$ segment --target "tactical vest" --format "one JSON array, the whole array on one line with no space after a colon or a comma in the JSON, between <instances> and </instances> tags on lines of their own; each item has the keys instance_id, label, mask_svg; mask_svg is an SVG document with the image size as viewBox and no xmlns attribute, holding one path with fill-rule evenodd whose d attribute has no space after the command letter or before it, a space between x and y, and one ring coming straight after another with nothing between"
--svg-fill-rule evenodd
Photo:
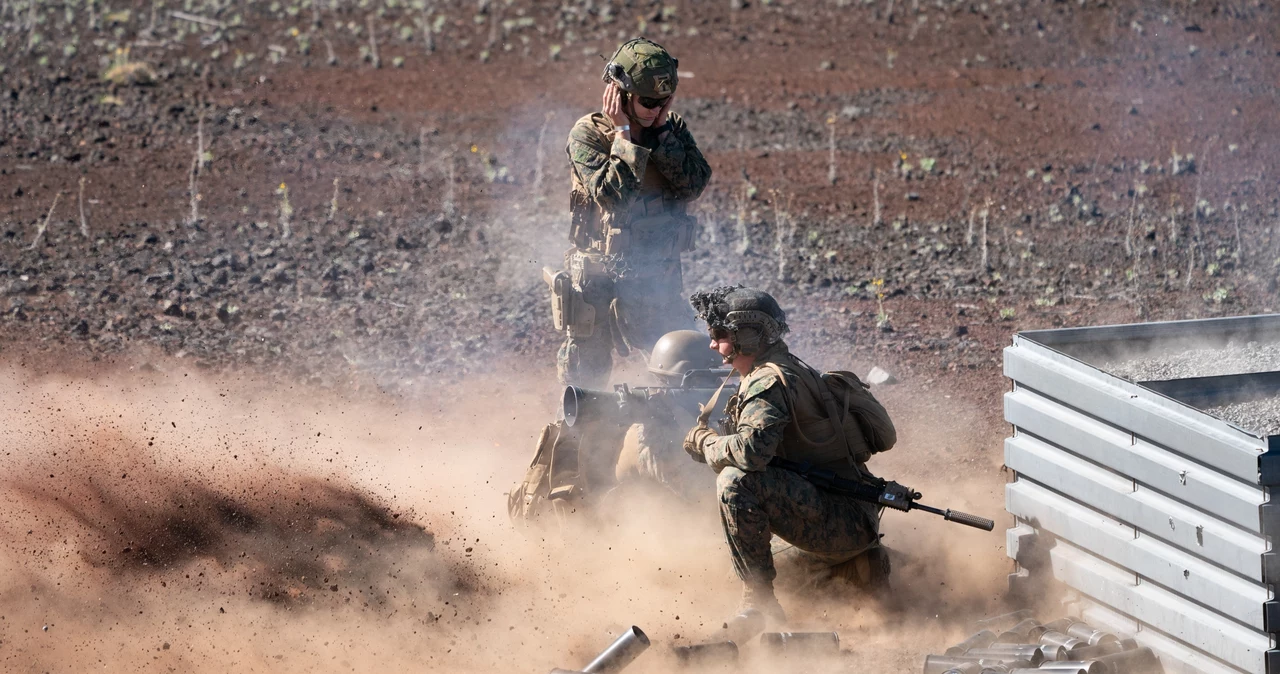
<instances>
[{"instance_id":1,"label":"tactical vest","mask_svg":"<svg viewBox=\"0 0 1280 674\"><path fill-rule=\"evenodd\" d=\"M647 162L639 192L627 210L619 212L604 211L592 198L574 171L572 175L570 239L579 252L627 259L632 265L680 259L679 254L693 249L694 219L686 214L686 202L674 198L670 184L652 162ZM607 143L612 143L615 131L601 131Z\"/></svg>"}]
</instances>

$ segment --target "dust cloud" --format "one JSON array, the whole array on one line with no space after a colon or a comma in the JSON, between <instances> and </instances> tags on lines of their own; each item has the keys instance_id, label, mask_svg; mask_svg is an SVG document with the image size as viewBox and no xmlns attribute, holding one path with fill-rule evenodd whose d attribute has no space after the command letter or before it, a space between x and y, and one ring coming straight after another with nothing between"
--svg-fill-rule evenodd
<instances>
[{"instance_id":1,"label":"dust cloud","mask_svg":"<svg viewBox=\"0 0 1280 674\"><path fill-rule=\"evenodd\" d=\"M686 509L661 499L637 500L595 521L575 517L548 531L517 531L506 518L505 492L521 477L540 426L552 416L552 399L534 382L473 378L462 395L412 403L368 394L354 399L242 377L204 375L170 361L148 369L106 368L79 376L39 375L16 364L0 365L0 461L0 667L7 671L201 672L546 671L554 667L581 667L628 625L640 625L656 644L628 672L670 672L675 664L666 646L712 641L737 602L737 594L714 508ZM891 670L916 669L921 656L963 636L969 621L995 610L1007 565L999 563L1002 537L915 515L892 513L884 523L895 566L893 593L881 602L842 588L787 587L782 596L797 630L837 630L850 653L813 671L834 671L871 665ZM998 512L1000 493L989 484L977 482L937 490L933 502L987 514ZM738 671L769 671L753 660Z\"/></svg>"}]
</instances>

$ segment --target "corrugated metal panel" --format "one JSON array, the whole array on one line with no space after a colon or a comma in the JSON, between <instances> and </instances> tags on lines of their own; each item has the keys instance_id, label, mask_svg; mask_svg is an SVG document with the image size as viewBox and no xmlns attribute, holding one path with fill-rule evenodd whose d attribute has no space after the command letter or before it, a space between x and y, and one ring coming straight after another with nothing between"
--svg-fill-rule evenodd
<instances>
[{"instance_id":1,"label":"corrugated metal panel","mask_svg":"<svg viewBox=\"0 0 1280 674\"><path fill-rule=\"evenodd\" d=\"M1192 408L1092 368L1070 358L1015 336L1015 346L1006 348L1004 354L1005 374L1018 384L1046 394L1063 404L1125 429L1154 443L1215 468L1224 473L1253 484L1258 482L1258 456L1264 452L1264 443L1261 439L1250 436L1222 421L1203 414L1195 414Z\"/></svg>"},{"instance_id":2,"label":"corrugated metal panel","mask_svg":"<svg viewBox=\"0 0 1280 674\"><path fill-rule=\"evenodd\" d=\"M1103 561L1067 543L1060 541L1050 551L1055 576L1096 600L1136 619L1232 665L1251 672L1265 672L1265 658L1271 642L1267 635L1249 629L1207 610L1193 610L1187 600L1153 584L1140 582L1133 573Z\"/></svg>"},{"instance_id":3,"label":"corrugated metal panel","mask_svg":"<svg viewBox=\"0 0 1280 674\"><path fill-rule=\"evenodd\" d=\"M1090 504L1097 509L1183 549L1210 560L1249 579L1259 581L1263 579L1262 555L1268 548L1264 539L1153 491L1138 489L1132 480L1069 454L1029 435L1006 439L1005 463L1009 468L1077 501Z\"/></svg>"},{"instance_id":4,"label":"corrugated metal panel","mask_svg":"<svg viewBox=\"0 0 1280 674\"><path fill-rule=\"evenodd\" d=\"M1212 468L1185 458L1121 429L1061 405L1028 389L1021 389L1005 395L1005 419L1022 431L1053 440L1054 444L1225 520L1254 532L1261 532L1260 507L1265 500L1261 488L1223 475Z\"/></svg>"},{"instance_id":5,"label":"corrugated metal panel","mask_svg":"<svg viewBox=\"0 0 1280 674\"><path fill-rule=\"evenodd\" d=\"M1005 443L1005 458L1016 479L1006 489L1007 508L1018 520L1008 534L1010 556L1027 562L1010 581L1032 589L1037 577L1049 574L1082 594L1083 618L1134 636L1160 654L1167 671L1176 674L1280 674L1280 659L1271 631L1280 630L1280 606L1266 581L1280 580L1280 558L1269 550L1268 536L1277 534L1280 506L1270 504L1269 485L1280 484L1280 437L1264 438L1194 408L1231 396L1247 398L1258 382L1280 381L1275 374L1248 374L1150 383L1150 387L1117 378L1090 365L1146 348L1156 353L1249 339L1280 340L1280 316L1044 331L1019 334L1005 351L1005 373L1016 383L1005 399L1005 415L1016 431Z\"/></svg>"},{"instance_id":6,"label":"corrugated metal panel","mask_svg":"<svg viewBox=\"0 0 1280 674\"><path fill-rule=\"evenodd\" d=\"M1007 485L1007 509L1021 520L1034 521L1039 528L1167 588L1200 603L1259 631L1263 629L1263 604L1270 598L1268 590L1261 584L1248 581L1204 560L1192 556L1150 536L1143 536L1132 527L1025 479Z\"/></svg>"}]
</instances>

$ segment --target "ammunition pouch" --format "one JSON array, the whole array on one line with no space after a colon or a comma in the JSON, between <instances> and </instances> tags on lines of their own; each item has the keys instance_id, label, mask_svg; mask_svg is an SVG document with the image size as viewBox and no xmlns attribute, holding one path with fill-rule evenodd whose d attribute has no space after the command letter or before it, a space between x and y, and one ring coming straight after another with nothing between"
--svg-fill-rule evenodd
<instances>
[{"instance_id":1,"label":"ammunition pouch","mask_svg":"<svg viewBox=\"0 0 1280 674\"><path fill-rule=\"evenodd\" d=\"M569 238L573 245L584 250L590 247L593 240L597 235L599 227L599 217L595 203L584 193L577 191L570 191L570 206L571 222Z\"/></svg>"},{"instance_id":2,"label":"ammunition pouch","mask_svg":"<svg viewBox=\"0 0 1280 674\"><path fill-rule=\"evenodd\" d=\"M550 289L553 327L559 332L567 332L576 337L589 337L594 333L596 320L596 309L584 299L580 284L576 283L570 273L543 268L543 276Z\"/></svg>"}]
</instances>

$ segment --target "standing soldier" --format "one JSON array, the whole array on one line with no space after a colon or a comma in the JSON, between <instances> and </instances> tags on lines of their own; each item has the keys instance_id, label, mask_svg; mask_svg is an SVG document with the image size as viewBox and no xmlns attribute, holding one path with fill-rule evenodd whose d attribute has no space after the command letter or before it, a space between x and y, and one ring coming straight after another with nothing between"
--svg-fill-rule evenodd
<instances>
[{"instance_id":1,"label":"standing soldier","mask_svg":"<svg viewBox=\"0 0 1280 674\"><path fill-rule=\"evenodd\" d=\"M687 202L700 196L712 173L682 118L671 110L678 81L677 60L658 44L639 37L622 44L605 67L602 111L583 116L572 128L566 150L572 164L571 225L570 238L574 247L566 253L566 271L549 273L556 327L567 334L556 358L561 382L598 388L608 380L615 348L624 357L634 348L646 354L665 332L688 327L692 320L683 298L680 254L693 248L695 219L686 213Z\"/></svg>"},{"instance_id":2,"label":"standing soldier","mask_svg":"<svg viewBox=\"0 0 1280 674\"><path fill-rule=\"evenodd\" d=\"M695 460L709 465L716 473L721 516L735 571L743 583L742 610L757 609L779 623L786 619L772 588L776 573L770 540L773 535L794 546L797 558L830 569L832 575L874 586L887 580L887 560L879 543L879 507L822 489L798 473L768 465L775 456L812 465L853 481L872 477L864 464L873 452L892 445L896 435L884 414L880 442L872 442L859 425L851 438L843 424L833 426L833 396L827 380L790 352L782 337L788 330L783 311L771 295L758 290L732 285L694 294L690 302L709 328L712 348L742 376L737 393L726 405L727 419L721 433L698 424L687 435L683 447ZM861 389L863 384L855 378L849 383ZM846 389L849 395L869 395Z\"/></svg>"}]
</instances>

